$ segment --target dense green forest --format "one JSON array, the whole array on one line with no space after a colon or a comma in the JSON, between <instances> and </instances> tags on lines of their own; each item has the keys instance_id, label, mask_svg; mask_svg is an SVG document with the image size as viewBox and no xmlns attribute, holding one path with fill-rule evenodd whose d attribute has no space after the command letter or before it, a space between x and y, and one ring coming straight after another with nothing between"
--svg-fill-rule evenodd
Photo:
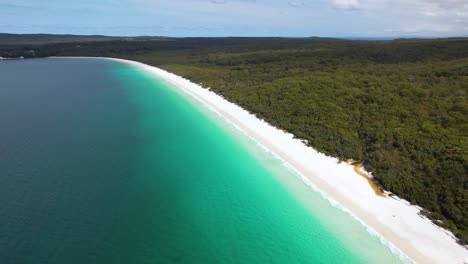
<instances>
[{"instance_id":1,"label":"dense green forest","mask_svg":"<svg viewBox=\"0 0 468 264\"><path fill-rule=\"evenodd\" d=\"M136 39L121 39L109 41L37 44L2 43L0 37L0 57L35 57L77 55L86 56L108 56L132 59L160 67L200 83L276 126L292 133L323 153L345 160L361 161L381 187L424 208L423 212L437 223L452 230L464 245L468 242L468 64L468 39L461 38L428 40L406 39L387 41L358 41L316 38L289 39L279 38L197 38L180 39L164 38L154 40Z\"/></svg>"}]
</instances>

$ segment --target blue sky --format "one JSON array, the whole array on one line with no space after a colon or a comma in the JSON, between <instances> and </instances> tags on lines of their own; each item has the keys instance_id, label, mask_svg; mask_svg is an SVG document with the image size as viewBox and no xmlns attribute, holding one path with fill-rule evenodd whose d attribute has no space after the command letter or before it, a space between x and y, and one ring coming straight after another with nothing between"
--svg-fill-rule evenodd
<instances>
[{"instance_id":1,"label":"blue sky","mask_svg":"<svg viewBox=\"0 0 468 264\"><path fill-rule=\"evenodd\" d=\"M94 34L133 36L140 35L169 36L276 36L296 37L311 36L336 37L425 37L468 36L468 0L282 0L108 0L0 0L0 32L15 33L49 33Z\"/></svg>"}]
</instances>

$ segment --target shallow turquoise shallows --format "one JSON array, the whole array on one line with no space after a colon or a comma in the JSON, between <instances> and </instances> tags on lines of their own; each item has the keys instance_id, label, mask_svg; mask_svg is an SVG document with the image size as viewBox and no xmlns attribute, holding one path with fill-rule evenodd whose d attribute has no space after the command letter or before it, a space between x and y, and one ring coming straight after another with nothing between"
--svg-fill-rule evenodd
<instances>
[{"instance_id":1,"label":"shallow turquoise shallows","mask_svg":"<svg viewBox=\"0 0 468 264\"><path fill-rule=\"evenodd\" d=\"M0 62L0 264L136 263L401 263L400 259L350 215L333 206L317 192L306 186L296 174L220 117L183 92L141 70L122 63L98 59L39 59L32 60Z\"/></svg>"}]
</instances>

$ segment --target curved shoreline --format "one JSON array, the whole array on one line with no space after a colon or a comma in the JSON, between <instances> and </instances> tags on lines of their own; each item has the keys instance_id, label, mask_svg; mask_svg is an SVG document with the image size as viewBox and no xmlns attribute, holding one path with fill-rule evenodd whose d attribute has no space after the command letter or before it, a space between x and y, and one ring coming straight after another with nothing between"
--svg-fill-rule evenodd
<instances>
[{"instance_id":1,"label":"curved shoreline","mask_svg":"<svg viewBox=\"0 0 468 264\"><path fill-rule=\"evenodd\" d=\"M301 175L305 183L315 188L334 204L348 212L359 221L368 228L369 232L380 237L382 242L386 244L395 253L419 263L465 263L468 259L468 250L457 243L452 234L434 224L428 219L419 214L420 208L412 205L398 197L386 198L376 195L376 191L369 187L368 177L356 177L357 170L353 165L342 163L337 165L337 159L326 156L305 145L303 142L257 118L240 107L227 101L213 92L176 75L155 67L133 61L111 58L101 58L125 63L141 69L162 79L190 95L237 127Z\"/></svg>"}]
</instances>

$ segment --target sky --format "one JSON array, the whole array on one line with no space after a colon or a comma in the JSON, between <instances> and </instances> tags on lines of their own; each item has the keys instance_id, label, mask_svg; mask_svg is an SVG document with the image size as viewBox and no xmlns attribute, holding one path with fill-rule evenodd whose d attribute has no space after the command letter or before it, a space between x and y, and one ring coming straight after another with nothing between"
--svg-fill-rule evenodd
<instances>
[{"instance_id":1,"label":"sky","mask_svg":"<svg viewBox=\"0 0 468 264\"><path fill-rule=\"evenodd\" d=\"M183 37L209 36L261 36L306 37L314 36L327 37L437 37L468 36L468 0L247 0L73 0L0 0L0 33L11 33L95 34L121 36L139 36L143 35Z\"/></svg>"}]
</instances>

